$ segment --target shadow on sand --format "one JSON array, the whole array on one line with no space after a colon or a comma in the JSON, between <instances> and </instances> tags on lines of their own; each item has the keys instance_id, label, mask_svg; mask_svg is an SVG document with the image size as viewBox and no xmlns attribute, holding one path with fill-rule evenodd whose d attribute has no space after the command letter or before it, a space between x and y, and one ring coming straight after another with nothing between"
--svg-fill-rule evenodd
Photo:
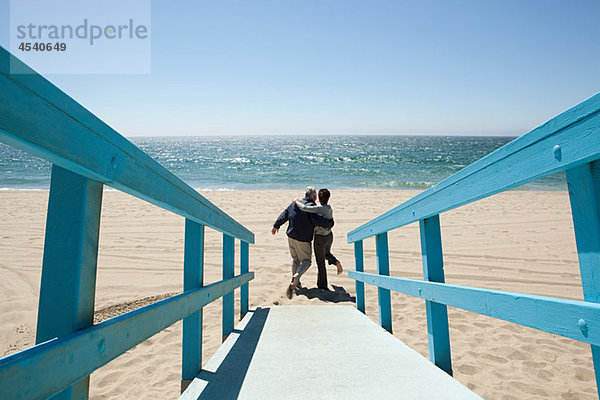
<instances>
[{"instance_id":1,"label":"shadow on sand","mask_svg":"<svg viewBox=\"0 0 600 400\"><path fill-rule=\"evenodd\" d=\"M304 287L296 290L296 295L300 296L304 296L310 299L317 298L322 301L326 302L335 303L349 302L356 303L356 298L348 293L343 287L339 286L332 285L334 290L328 291L322 289L316 288L308 288Z\"/></svg>"}]
</instances>

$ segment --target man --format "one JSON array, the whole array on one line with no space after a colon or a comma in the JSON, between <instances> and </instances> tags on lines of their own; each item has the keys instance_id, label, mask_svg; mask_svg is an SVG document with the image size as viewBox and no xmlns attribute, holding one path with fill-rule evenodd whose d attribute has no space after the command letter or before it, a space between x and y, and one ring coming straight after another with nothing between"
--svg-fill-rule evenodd
<instances>
[{"instance_id":1,"label":"man","mask_svg":"<svg viewBox=\"0 0 600 400\"><path fill-rule=\"evenodd\" d=\"M331 253L331 249L333 241L333 234L330 229L318 226L315 229L314 243L313 244L315 257L318 269L317 287L324 290L329 291L328 285L327 272L325 264L326 259L330 265L336 265L338 276L343 272L343 268L341 262ZM333 211L331 207L328 203L331 194L328 189L324 188L319 190L318 195L320 205L313 206L304 204L297 200L294 201L301 211L311 213L315 213L322 216L327 219L333 219Z\"/></svg>"},{"instance_id":2,"label":"man","mask_svg":"<svg viewBox=\"0 0 600 400\"><path fill-rule=\"evenodd\" d=\"M302 212L293 201L279 216L273 225L272 232L274 236L285 222L289 222L286 232L288 239L289 249L292 260L292 281L288 286L286 292L287 297L291 299L295 289L299 287L301 277L311 265L311 243L313 239L315 226L321 226L329 229L333 227L334 223L333 219L326 219L319 215ZM300 202L307 205L316 205L317 192L313 186L306 187L305 196Z\"/></svg>"}]
</instances>

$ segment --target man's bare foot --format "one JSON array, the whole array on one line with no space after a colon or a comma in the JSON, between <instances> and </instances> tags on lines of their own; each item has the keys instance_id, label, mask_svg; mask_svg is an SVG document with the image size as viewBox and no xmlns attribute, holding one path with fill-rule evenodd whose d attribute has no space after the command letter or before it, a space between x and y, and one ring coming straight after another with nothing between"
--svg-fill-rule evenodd
<instances>
[{"instance_id":1,"label":"man's bare foot","mask_svg":"<svg viewBox=\"0 0 600 400\"><path fill-rule=\"evenodd\" d=\"M293 278L291 284L293 287L293 289L298 289L300 287L300 283L299 278Z\"/></svg>"},{"instance_id":2,"label":"man's bare foot","mask_svg":"<svg viewBox=\"0 0 600 400\"><path fill-rule=\"evenodd\" d=\"M288 299L291 299L296 289L297 290L299 288L300 284L299 278L295 277L294 277L288 287L286 291L286 297L287 295Z\"/></svg>"},{"instance_id":3,"label":"man's bare foot","mask_svg":"<svg viewBox=\"0 0 600 400\"><path fill-rule=\"evenodd\" d=\"M337 274L340 275L343 273L343 269L342 265L340 261L337 261L336 265L337 267Z\"/></svg>"}]
</instances>

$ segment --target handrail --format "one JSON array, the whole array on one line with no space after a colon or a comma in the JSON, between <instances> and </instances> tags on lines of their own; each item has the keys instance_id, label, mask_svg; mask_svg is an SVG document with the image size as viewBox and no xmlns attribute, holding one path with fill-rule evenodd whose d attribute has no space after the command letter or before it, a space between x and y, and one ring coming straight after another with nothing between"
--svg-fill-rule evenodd
<instances>
[{"instance_id":1,"label":"handrail","mask_svg":"<svg viewBox=\"0 0 600 400\"><path fill-rule=\"evenodd\" d=\"M81 175L108 185L219 231L252 244L255 235L217 207L180 179L134 145L39 74L35 73L5 49L0 46L0 140L17 148L24 150ZM31 70L32 74L10 75L10 62L19 63L19 70ZM60 135L46 134L52 131L61 131Z\"/></svg>"},{"instance_id":2,"label":"handrail","mask_svg":"<svg viewBox=\"0 0 600 400\"><path fill-rule=\"evenodd\" d=\"M600 130L591 128L598 126L600 119L600 93L599 93L477 161L416 196L348 233L348 242L352 243L441 213L560 171L566 170L600 157Z\"/></svg>"},{"instance_id":3,"label":"handrail","mask_svg":"<svg viewBox=\"0 0 600 400\"><path fill-rule=\"evenodd\" d=\"M600 329L583 329L579 321L584 320L586 325L594 327L600 325L600 304L588 302L487 289L387 276L353 271L348 271L350 278L369 284L422 299L444 304L472 312L515 323L593 345L600 346Z\"/></svg>"},{"instance_id":4,"label":"handrail","mask_svg":"<svg viewBox=\"0 0 600 400\"><path fill-rule=\"evenodd\" d=\"M126 351L179 320L183 319L181 390L199 374L202 367L203 306L222 297L222 333L224 338L234 331L234 290L240 288L240 314L248 313L248 282L255 277L249 270L249 244L254 242L254 234L206 199L47 80L30 69L31 74L10 75L9 63L17 63L21 71L29 68L0 46L0 141L39 156L53 163L47 215L36 333L36 346L0 359L0 398L41 399L58 393L61 399L88 398L90 373ZM183 276L183 293L97 324L93 325L101 209L104 183L185 217L185 234ZM206 225L223 233L223 280L204 287L204 238ZM234 276L236 237L240 245L240 275Z\"/></svg>"},{"instance_id":5,"label":"handrail","mask_svg":"<svg viewBox=\"0 0 600 400\"><path fill-rule=\"evenodd\" d=\"M189 291L123 314L67 336L55 338L4 358L0 359L0 382L11 382L0 386L0 399L22 399L46 398L85 377L125 352L173 324L253 279L255 273L251 272Z\"/></svg>"},{"instance_id":6,"label":"handrail","mask_svg":"<svg viewBox=\"0 0 600 400\"><path fill-rule=\"evenodd\" d=\"M425 299L430 360L441 369L452 374L452 367L447 309L448 305L585 342L591 345L597 386L600 387L600 285L598 270L600 263L600 93L592 97L479 160L427 190L348 233L348 243L354 243L355 271L349 271L349 277L356 281L357 308L365 313L364 283L378 287L379 318L381 326L392 332L390 290ZM566 172L584 296L584 302L487 289L445 284L440 221L439 215L444 212L560 171ZM423 270L423 281L390 276L388 241L387 231L419 221ZM377 274L364 273L363 240L372 236L376 237Z\"/></svg>"}]
</instances>

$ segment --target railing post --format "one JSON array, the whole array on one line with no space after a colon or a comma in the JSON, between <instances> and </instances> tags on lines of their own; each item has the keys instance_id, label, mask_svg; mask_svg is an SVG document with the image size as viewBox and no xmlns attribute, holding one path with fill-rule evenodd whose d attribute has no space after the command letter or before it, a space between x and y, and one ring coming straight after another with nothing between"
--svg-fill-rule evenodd
<instances>
[{"instance_id":1,"label":"railing post","mask_svg":"<svg viewBox=\"0 0 600 400\"><path fill-rule=\"evenodd\" d=\"M36 337L36 345L53 338L64 336L93 324L99 232L103 185L53 164L46 227ZM87 399L89 391L89 376L52 397L54 399Z\"/></svg>"},{"instance_id":2,"label":"railing post","mask_svg":"<svg viewBox=\"0 0 600 400\"><path fill-rule=\"evenodd\" d=\"M202 339L203 309L200 310L183 319L182 358L182 371L181 392L183 392L196 376L200 373L202 366ZM184 270L184 282L183 286L185 291L199 288L203 286L204 248L204 234L205 226L192 220L186 219L185 224Z\"/></svg>"},{"instance_id":3,"label":"railing post","mask_svg":"<svg viewBox=\"0 0 600 400\"><path fill-rule=\"evenodd\" d=\"M354 243L355 269L356 271L360 272L364 272L363 240L360 240ZM364 283L357 280L355 281L356 289L356 305L358 310L365 313L365 302Z\"/></svg>"},{"instance_id":4,"label":"railing post","mask_svg":"<svg viewBox=\"0 0 600 400\"><path fill-rule=\"evenodd\" d=\"M428 337L430 360L437 366L452 376L451 356L447 309L446 305L430 301L426 301L426 308ZM424 280L428 281L444 283L445 281L443 265L443 258L440 223L439 215L436 215L420 221L420 232L422 257Z\"/></svg>"},{"instance_id":5,"label":"railing post","mask_svg":"<svg viewBox=\"0 0 600 400\"><path fill-rule=\"evenodd\" d=\"M600 160L570 169L566 171L577 249L583 290L584 300L596 303L600 303ZM591 345L591 348L596 377L597 389L600 389L600 346Z\"/></svg>"},{"instance_id":6,"label":"railing post","mask_svg":"<svg viewBox=\"0 0 600 400\"><path fill-rule=\"evenodd\" d=\"M234 237L224 234L223 237L223 280L229 279L234 277L235 247ZM234 328L234 293L233 291L223 296L222 328L222 340L224 341L233 330Z\"/></svg>"},{"instance_id":7,"label":"railing post","mask_svg":"<svg viewBox=\"0 0 600 400\"><path fill-rule=\"evenodd\" d=\"M377 266L377 271L379 275L389 276L389 260L388 239L387 232L376 235L376 242ZM379 318L381 326L392 334L391 306L390 290L379 287L378 288Z\"/></svg>"},{"instance_id":8,"label":"railing post","mask_svg":"<svg viewBox=\"0 0 600 400\"><path fill-rule=\"evenodd\" d=\"M249 272L249 243L242 240L240 243L240 274L244 274ZM240 319L244 318L248 311L249 305L249 284L243 284L240 290Z\"/></svg>"}]
</instances>

